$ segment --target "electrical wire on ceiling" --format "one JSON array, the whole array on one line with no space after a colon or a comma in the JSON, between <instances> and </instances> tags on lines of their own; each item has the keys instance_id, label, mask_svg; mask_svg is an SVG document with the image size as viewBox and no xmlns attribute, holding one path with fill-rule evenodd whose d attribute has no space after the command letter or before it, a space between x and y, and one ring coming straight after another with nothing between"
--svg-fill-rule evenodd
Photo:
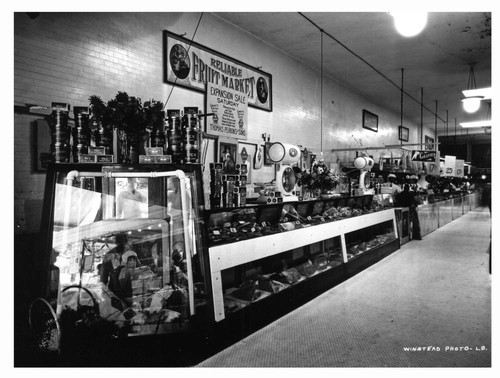
<instances>
[{"instance_id":1,"label":"electrical wire on ceiling","mask_svg":"<svg viewBox=\"0 0 500 378\"><path fill-rule=\"evenodd\" d=\"M401 87L400 106L400 126L402 129L403 125L403 116L404 112L403 108L404 100L404 68L402 68L401 71ZM401 146L403 143L403 138L399 138L401 139Z\"/></svg>"},{"instance_id":2,"label":"electrical wire on ceiling","mask_svg":"<svg viewBox=\"0 0 500 378\"><path fill-rule=\"evenodd\" d=\"M201 22L204 12L202 12L199 19L192 37L190 41L189 45L187 49L187 53L189 53L190 47L191 47L197 32L199 26ZM175 80L172 86L169 94L166 101L165 102L163 109L166 107L174 89L176 86L177 81L178 77L176 76Z\"/></svg>"},{"instance_id":3,"label":"electrical wire on ceiling","mask_svg":"<svg viewBox=\"0 0 500 378\"><path fill-rule=\"evenodd\" d=\"M414 97L410 94L405 91L396 83L375 67L359 55L353 51L347 46L336 38L321 28L313 21L302 13L303 12L298 12L299 16L300 15L308 21L319 30L341 46L354 56L359 59L366 64L372 69L385 79L390 83L400 90L411 99L418 103L420 101ZM424 104L423 108L432 114L443 122L446 122L434 112L426 106Z\"/></svg>"},{"instance_id":4,"label":"electrical wire on ceiling","mask_svg":"<svg viewBox=\"0 0 500 378\"><path fill-rule=\"evenodd\" d=\"M320 146L321 158L323 158L323 30L319 30L321 31L321 68L320 93L320 127L321 131L320 140Z\"/></svg>"}]
</instances>

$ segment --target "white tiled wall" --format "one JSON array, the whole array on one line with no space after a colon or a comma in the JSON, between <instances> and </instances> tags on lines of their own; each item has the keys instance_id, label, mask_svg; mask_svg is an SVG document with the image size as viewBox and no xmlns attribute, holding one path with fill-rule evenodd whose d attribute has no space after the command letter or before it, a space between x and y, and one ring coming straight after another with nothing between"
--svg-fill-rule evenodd
<instances>
[{"instance_id":1,"label":"white tiled wall","mask_svg":"<svg viewBox=\"0 0 500 378\"><path fill-rule=\"evenodd\" d=\"M114 97L119 90L146 100L153 98L164 102L169 98L167 108L182 108L186 106L204 107L204 95L198 92L163 84L163 60L162 31L166 30L192 38L201 13L42 13L33 21L24 13L16 13L14 17L14 104L19 105L29 103L47 106L53 101L67 102L73 106L87 106L89 95L98 95L106 101ZM399 114L389 113L364 99L330 79L323 78L323 96L322 123L320 119L321 80L319 73L239 29L210 14L204 13L194 41L253 66L258 67L272 75L273 93L273 112L268 112L252 108L248 110L249 138L257 141L263 133L271 134L271 141L282 141L304 146L316 153L323 149L326 161L337 161L352 158L344 154L332 154L332 148L340 148L398 143L397 126L400 122ZM27 204L33 209L33 201L42 201L44 176L31 172L30 117L20 117L15 119L15 223L30 217L35 220L25 227L25 232L37 232L40 214L27 211ZM375 133L361 127L362 108L379 115L379 132ZM252 181L270 181L274 176L273 170L267 167L254 172ZM410 142L417 142L417 127L407 122L406 126L410 128Z\"/></svg>"}]
</instances>

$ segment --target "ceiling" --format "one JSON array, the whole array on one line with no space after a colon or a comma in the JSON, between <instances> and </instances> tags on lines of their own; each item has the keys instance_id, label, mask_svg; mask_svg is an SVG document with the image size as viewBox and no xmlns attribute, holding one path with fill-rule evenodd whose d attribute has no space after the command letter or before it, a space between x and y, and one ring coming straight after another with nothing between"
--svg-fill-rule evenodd
<instances>
[{"instance_id":1,"label":"ceiling","mask_svg":"<svg viewBox=\"0 0 500 378\"><path fill-rule=\"evenodd\" d=\"M467 89L469 74L469 63L475 63L474 69L477 88L491 87L491 13L476 12L438 13L429 13L427 25L423 32L412 38L401 37L394 29L392 16L384 12L304 12L300 13L282 12L245 12L215 14L321 73L322 66L324 75L350 88L373 103L401 115L401 86L405 93L403 97L403 114L406 120L434 128L437 113L438 134L454 135L456 129L458 134L462 132L459 122L485 119L488 113L488 104L483 100L480 110L472 115L466 113L461 107L462 90ZM321 34L320 29L324 29L323 40L323 64L321 64ZM420 103L423 94L423 117Z\"/></svg>"}]
</instances>

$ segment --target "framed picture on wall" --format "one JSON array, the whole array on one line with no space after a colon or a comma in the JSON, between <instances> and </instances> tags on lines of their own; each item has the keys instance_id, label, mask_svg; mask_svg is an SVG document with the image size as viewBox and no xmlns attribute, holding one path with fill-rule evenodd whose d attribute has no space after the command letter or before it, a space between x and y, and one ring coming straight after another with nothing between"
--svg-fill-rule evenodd
<instances>
[{"instance_id":1,"label":"framed picture on wall","mask_svg":"<svg viewBox=\"0 0 500 378\"><path fill-rule=\"evenodd\" d=\"M233 138L219 137L217 150L218 156L218 162L223 163L223 172L227 173L231 173L235 171L236 164L238 151L238 140Z\"/></svg>"},{"instance_id":2,"label":"framed picture on wall","mask_svg":"<svg viewBox=\"0 0 500 378\"><path fill-rule=\"evenodd\" d=\"M434 138L431 137L427 135L425 135L425 150L434 150L434 145L432 145L434 142Z\"/></svg>"},{"instance_id":3,"label":"framed picture on wall","mask_svg":"<svg viewBox=\"0 0 500 378\"><path fill-rule=\"evenodd\" d=\"M368 129L375 132L378 132L378 116L375 114L364 109L363 108L362 119L362 124L363 128Z\"/></svg>"},{"instance_id":4,"label":"framed picture on wall","mask_svg":"<svg viewBox=\"0 0 500 378\"><path fill-rule=\"evenodd\" d=\"M401 126L399 126L399 140L403 141L408 142L409 138L409 129L405 127Z\"/></svg>"}]
</instances>

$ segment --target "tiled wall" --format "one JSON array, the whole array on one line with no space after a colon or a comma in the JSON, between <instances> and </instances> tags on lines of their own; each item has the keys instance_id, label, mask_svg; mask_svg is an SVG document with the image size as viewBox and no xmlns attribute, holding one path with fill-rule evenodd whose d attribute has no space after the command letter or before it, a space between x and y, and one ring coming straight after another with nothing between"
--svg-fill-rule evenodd
<instances>
[{"instance_id":1,"label":"tiled wall","mask_svg":"<svg viewBox=\"0 0 500 378\"><path fill-rule=\"evenodd\" d=\"M143 101L153 98L164 102L168 99L167 108L182 108L186 106L197 106L203 110L204 98L202 93L176 87L171 93L172 86L163 83L163 68L162 31L166 30L192 38L201 13L42 13L35 19L31 19L24 13L16 13L14 19L14 102L16 106L29 103L47 106L53 101L67 102L73 106L87 106L89 95L98 95L106 101L114 97L118 91L125 91L130 95L141 97ZM248 108L249 140L260 140L263 133L271 134L271 141L282 141L304 146L318 153L321 148L320 94L321 82L319 73L213 15L204 13L195 37L195 41L253 66L262 66L262 70L272 74L273 86L273 112ZM345 154L332 154L332 148L340 148L398 143L397 126L400 122L399 114L389 113L329 79L323 78L323 135L322 145L326 161L341 161L352 157ZM32 156L30 144L33 139L30 123L36 118L29 116L16 116L14 125L15 177L15 222L18 232L38 232L41 203L43 196L44 173L32 173ZM379 132L375 133L360 127L363 108L379 114ZM252 181L270 181L275 175L270 167L253 172ZM410 129L410 142L418 140L417 126L404 122Z\"/></svg>"}]
</instances>

